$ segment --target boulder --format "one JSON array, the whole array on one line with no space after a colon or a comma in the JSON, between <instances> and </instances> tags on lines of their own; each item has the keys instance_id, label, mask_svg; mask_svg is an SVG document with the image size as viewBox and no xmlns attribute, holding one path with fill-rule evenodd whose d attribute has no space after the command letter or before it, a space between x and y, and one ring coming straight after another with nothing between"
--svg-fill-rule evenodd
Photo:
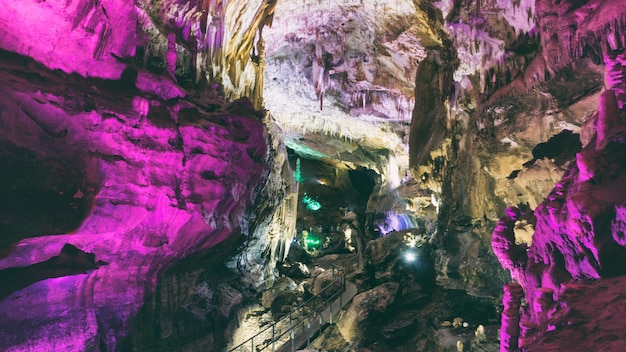
<instances>
[{"instance_id":1,"label":"boulder","mask_svg":"<svg viewBox=\"0 0 626 352\"><path fill-rule=\"evenodd\" d=\"M306 264L300 262L296 262L291 265L285 263L281 266L278 267L279 273L293 279L297 279L301 280L310 277L310 272Z\"/></svg>"},{"instance_id":2,"label":"boulder","mask_svg":"<svg viewBox=\"0 0 626 352\"><path fill-rule=\"evenodd\" d=\"M280 277L275 280L271 288L263 291L261 301L262 304L266 309L270 309L274 305L274 301L279 297L284 295L288 293L294 293L298 286L292 278L286 277Z\"/></svg>"},{"instance_id":3,"label":"boulder","mask_svg":"<svg viewBox=\"0 0 626 352\"><path fill-rule=\"evenodd\" d=\"M344 340L352 344L357 344L362 340L367 339L366 334L368 330L368 324L377 324L375 317L381 317L385 315L394 302L399 288L399 284L394 282L389 282L359 294L354 297L344 316L338 321L337 326Z\"/></svg>"}]
</instances>

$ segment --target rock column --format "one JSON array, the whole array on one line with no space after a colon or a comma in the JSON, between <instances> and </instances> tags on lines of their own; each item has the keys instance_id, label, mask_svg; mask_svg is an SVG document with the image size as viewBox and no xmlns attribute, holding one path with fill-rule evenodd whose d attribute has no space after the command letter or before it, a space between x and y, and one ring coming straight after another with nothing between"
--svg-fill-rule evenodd
<instances>
[{"instance_id":1,"label":"rock column","mask_svg":"<svg viewBox=\"0 0 626 352\"><path fill-rule=\"evenodd\" d=\"M500 352L506 352L517 351L518 347L518 340L520 332L520 312L521 300L524 292L521 286L516 283L510 283L503 286L504 294L503 301L504 307L501 318L500 339Z\"/></svg>"}]
</instances>

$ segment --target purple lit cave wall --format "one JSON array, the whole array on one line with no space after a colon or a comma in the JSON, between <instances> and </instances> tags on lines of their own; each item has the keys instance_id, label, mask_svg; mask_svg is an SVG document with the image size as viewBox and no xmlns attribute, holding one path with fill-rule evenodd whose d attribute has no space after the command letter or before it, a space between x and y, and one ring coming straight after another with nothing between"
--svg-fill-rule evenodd
<instances>
[{"instance_id":1,"label":"purple lit cave wall","mask_svg":"<svg viewBox=\"0 0 626 352\"><path fill-rule=\"evenodd\" d=\"M331 321L293 349L310 352L467 351L626 351L626 3L622 0L391 0L161 0L0 0L0 351L232 351L287 350L290 344L262 331L317 308L340 273L345 274L339 303Z\"/></svg>"},{"instance_id":2,"label":"purple lit cave wall","mask_svg":"<svg viewBox=\"0 0 626 352\"><path fill-rule=\"evenodd\" d=\"M253 219L264 215L251 213L271 172L274 148L262 113L256 111L248 98L226 103L215 86L204 82L203 88L185 90L176 82L176 78L144 64L142 55L155 41L146 37L156 31L141 21L153 21L143 10L149 10L131 1L2 1L0 27L1 124L0 179L2 184L0 212L1 251L0 262L0 351L61 351L134 349L147 351L151 347L128 337L142 308L149 304L167 283L168 271L218 246L224 250L240 247L255 227ZM221 349L224 339L217 327L206 324L197 328L205 340L197 344L203 350ZM175 281L185 293L174 289L168 295L190 296L199 272L182 269L189 276ZM204 259L206 266L228 260L228 255L212 251L213 260ZM153 322L148 330L158 328L160 337L166 335L168 321ZM203 46L209 45L187 33L176 33ZM176 23L183 32L192 25ZM227 325L230 311L220 324ZM158 61L158 56L150 56L150 62ZM163 350L170 350L165 340Z\"/></svg>"},{"instance_id":3,"label":"purple lit cave wall","mask_svg":"<svg viewBox=\"0 0 626 352\"><path fill-rule=\"evenodd\" d=\"M3 257L1 261L2 293L2 346L24 345L39 348L79 349L93 343L111 347L119 343L139 308L156 287L158 273L178 261L227 241L236 242L247 230L249 211L269 174L267 159L269 149L265 126L248 101L240 101L227 105L202 96L192 97L162 83L150 82L151 86L175 97L163 97L133 87L133 81L87 78L50 69L20 55L3 52L3 81L11 83L2 87L2 182L10 186L3 190Z\"/></svg>"}]
</instances>

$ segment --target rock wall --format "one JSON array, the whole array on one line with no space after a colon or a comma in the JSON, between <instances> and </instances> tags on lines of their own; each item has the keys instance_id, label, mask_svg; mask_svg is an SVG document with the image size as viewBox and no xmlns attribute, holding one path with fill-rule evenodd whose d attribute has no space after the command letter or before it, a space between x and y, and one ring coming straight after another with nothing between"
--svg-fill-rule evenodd
<instances>
[{"instance_id":1,"label":"rock wall","mask_svg":"<svg viewBox=\"0 0 626 352\"><path fill-rule=\"evenodd\" d=\"M500 220L493 237L493 247L504 268L510 270L512 277L522 285L528 305L524 313L525 323L533 329L545 329L544 322L560 310L555 303L567 287L565 284L573 280L583 281L624 275L624 255L626 249L622 240L623 234L624 191L625 147L623 143L623 136L625 129L623 110L618 110L614 90L607 90L602 94L596 126L611 125L611 131L605 135L597 133L595 143L591 143L577 155L576 162L571 164L564 176L550 193L547 198L535 211L537 223L530 248L515 243L514 226L522 213L516 208L509 209L508 214Z\"/></svg>"},{"instance_id":2,"label":"rock wall","mask_svg":"<svg viewBox=\"0 0 626 352\"><path fill-rule=\"evenodd\" d=\"M626 8L612 3L605 3L581 24L575 14L588 13L597 3L591 2L584 5L564 4L563 11L553 12L550 25L543 22L549 32L575 22L577 31L560 33L545 44L549 50L564 51L554 57L571 53L566 59L570 60L578 53L566 50L572 46L588 45L587 49L603 55L605 64L605 91L599 95L597 113L594 117L595 136L585 138L586 146L576 155L575 162L570 163L561 179L534 212L536 226L530 247L516 241L515 229L524 212L517 208L509 208L506 215L501 218L493 235L493 248L502 265L523 288L527 305L522 311L521 323L521 337L508 334L520 331L515 319L502 324L507 340L516 340L502 350L514 350L519 338L521 347L532 346L529 350L536 350L540 345L532 343L548 335L558 327L554 324L577 311L585 312L584 299L572 299L576 287L569 282L585 282L624 275L623 214L625 205L624 190L625 155L624 135L626 131L626 114L624 110L624 71L620 63L624 57L623 21ZM606 336L603 328L595 328L587 332L593 341L595 335ZM567 336L568 327L560 324L556 336ZM566 345L565 339L556 338L555 346ZM594 305L595 299L589 296L589 304ZM614 290L622 290L618 283Z\"/></svg>"},{"instance_id":3,"label":"rock wall","mask_svg":"<svg viewBox=\"0 0 626 352\"><path fill-rule=\"evenodd\" d=\"M5 284L3 288L1 346L14 350L52 346L69 349L86 348L114 349L128 330L131 321L146 297L154 291L159 273L185 257L201 253L227 240L236 248L251 231L251 209L269 175L272 160L264 123L247 101L225 104L217 97L188 95L173 84L147 74L136 81L164 91L167 100L128 81L88 80L80 76L51 71L27 58L3 52L2 80L12 84L2 86L2 160L11 168L3 168L3 256L0 260ZM82 260L74 259L41 267L42 263L59 254L67 243L95 257L87 267ZM27 287L10 287L21 272L33 274Z\"/></svg>"},{"instance_id":4,"label":"rock wall","mask_svg":"<svg viewBox=\"0 0 626 352\"><path fill-rule=\"evenodd\" d=\"M5 1L0 20L0 127L0 282L0 349L8 351L37 350L141 350L159 348L168 351L186 349L218 350L223 349L239 304L274 275L274 261L286 255L288 241L278 229L295 227L292 177L279 133L265 113L257 111L247 98L228 103L224 96L235 98L259 89L253 79L239 79L246 64L258 65L249 59L257 31L264 26L274 4L262 2L256 7L235 3L201 18L198 4L179 4L160 14L158 5L141 3L76 1L46 3L26 1L19 4ZM216 33L208 28L246 42L244 46L205 40ZM228 28L221 21L230 16L249 22L244 27ZM186 81L183 72L193 66L197 80ZM211 77L206 67L219 67L224 77ZM222 78L236 80L224 90ZM187 61L192 51L200 61ZM207 52L217 55L207 59Z\"/></svg>"}]
</instances>

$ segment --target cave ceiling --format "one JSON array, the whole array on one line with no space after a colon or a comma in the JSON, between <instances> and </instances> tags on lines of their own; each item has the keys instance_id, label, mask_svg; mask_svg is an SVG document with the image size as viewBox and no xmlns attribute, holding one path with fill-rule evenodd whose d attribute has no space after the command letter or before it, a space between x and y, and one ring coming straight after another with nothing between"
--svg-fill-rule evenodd
<instances>
[{"instance_id":1,"label":"cave ceiling","mask_svg":"<svg viewBox=\"0 0 626 352\"><path fill-rule=\"evenodd\" d=\"M276 9L271 27L263 30L266 54L265 87L265 106L283 129L287 146L303 157L322 159L343 168L367 167L388 178L397 179L406 176L411 165L415 168L419 163L409 157L411 125L416 124L424 133L416 144L427 153L441 147L448 132L443 132L431 144L433 120L445 130L458 123L468 125L470 113L499 87L492 87L497 75L501 87L513 79L510 66L525 66L538 52L537 36L534 23L535 1L522 1L512 6L508 3L486 2L456 6L450 1L437 2L403 1L385 2L365 1L282 1ZM436 62L435 75L444 74L452 76L454 83L451 87L443 87L438 77L428 79L416 89L416 77L419 64L426 59L430 51ZM528 138L526 149L559 132L557 128ZM415 111L416 98L430 101L441 100L441 104L431 105L426 109ZM389 157L395 160L393 170L387 167ZM437 116L426 116L436 108L441 110ZM506 141L511 136L504 132L499 138ZM448 90L434 96L430 90ZM508 106L497 106L497 112L505 111ZM525 68L515 67L517 76ZM445 60L456 61L446 68ZM423 174L424 170L415 172L415 177ZM429 120L425 125L414 121Z\"/></svg>"},{"instance_id":2,"label":"cave ceiling","mask_svg":"<svg viewBox=\"0 0 626 352\"><path fill-rule=\"evenodd\" d=\"M365 167L376 171L385 181L402 179L411 172L414 179L424 178L423 186L438 197L442 194L441 179L429 177L439 172L435 159L468 153L473 166L484 170L484 176L477 176L476 187L498 196L479 205L475 199L462 206L471 216L494 218L502 206L493 206L500 202L537 204L563 172L563 164L548 158L533 165L533 148L564 131L586 135L585 122L592 120L597 99L603 87L601 53L604 47L614 47L624 9L618 2L556 3L549 1L486 1L465 3L412 1L365 1L283 1L276 7L272 26L264 29L266 57L264 104L284 131L286 145L301 157L320 159L343 168ZM560 14L558 23L552 18L554 9ZM606 34L608 41L598 41L594 38ZM545 185L529 180L544 179ZM389 158L395 159L389 168Z\"/></svg>"}]
</instances>

